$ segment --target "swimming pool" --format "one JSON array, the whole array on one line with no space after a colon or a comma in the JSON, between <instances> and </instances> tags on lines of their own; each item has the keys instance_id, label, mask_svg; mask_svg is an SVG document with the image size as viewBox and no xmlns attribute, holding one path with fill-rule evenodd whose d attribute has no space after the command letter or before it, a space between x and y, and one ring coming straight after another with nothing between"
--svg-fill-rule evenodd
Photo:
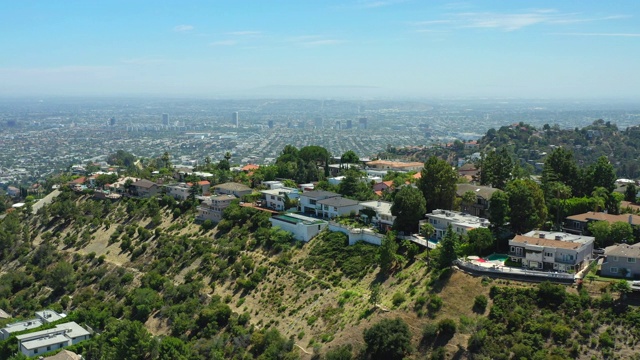
<instances>
[{"instance_id":1,"label":"swimming pool","mask_svg":"<svg viewBox=\"0 0 640 360\"><path fill-rule=\"evenodd\" d=\"M510 257L506 254L498 254L494 253L486 257L485 259L491 261L496 261L503 262L509 258Z\"/></svg>"}]
</instances>

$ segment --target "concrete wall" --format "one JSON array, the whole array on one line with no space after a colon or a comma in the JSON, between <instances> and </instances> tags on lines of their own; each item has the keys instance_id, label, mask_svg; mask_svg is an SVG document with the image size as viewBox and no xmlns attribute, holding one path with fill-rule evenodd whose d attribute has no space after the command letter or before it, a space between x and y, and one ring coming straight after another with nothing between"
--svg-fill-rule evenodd
<instances>
[{"instance_id":1,"label":"concrete wall","mask_svg":"<svg viewBox=\"0 0 640 360\"><path fill-rule=\"evenodd\" d=\"M384 235L375 232L369 229L352 228L333 222L329 223L329 231L336 231L344 233L348 235L349 245L352 245L359 241L363 241L374 245L381 246Z\"/></svg>"}]
</instances>

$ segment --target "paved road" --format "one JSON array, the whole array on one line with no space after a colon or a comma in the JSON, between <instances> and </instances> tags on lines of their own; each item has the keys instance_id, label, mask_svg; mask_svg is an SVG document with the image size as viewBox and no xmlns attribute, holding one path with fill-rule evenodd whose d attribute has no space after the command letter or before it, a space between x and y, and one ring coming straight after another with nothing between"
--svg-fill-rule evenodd
<instances>
[{"instance_id":1,"label":"paved road","mask_svg":"<svg viewBox=\"0 0 640 360\"><path fill-rule=\"evenodd\" d=\"M60 193L60 191L56 189L40 200L34 204L33 205L32 210L32 214L36 214L38 210L44 206L46 204L50 204L56 196L57 197Z\"/></svg>"}]
</instances>

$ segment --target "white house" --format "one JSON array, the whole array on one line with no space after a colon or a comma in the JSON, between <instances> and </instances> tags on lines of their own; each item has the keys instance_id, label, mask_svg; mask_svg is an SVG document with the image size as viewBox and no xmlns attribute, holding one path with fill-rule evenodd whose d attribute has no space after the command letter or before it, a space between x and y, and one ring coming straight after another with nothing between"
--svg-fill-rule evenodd
<instances>
[{"instance_id":1,"label":"white house","mask_svg":"<svg viewBox=\"0 0 640 360\"><path fill-rule=\"evenodd\" d=\"M433 210L431 214L426 214L426 220L419 221L420 227L426 222L430 223L436 230L434 237L436 240L440 240L445 234L450 224L453 232L459 235L465 235L470 230L478 228L487 228L490 224L488 220L483 218L478 217L463 213L453 211L436 209L438 210Z\"/></svg>"},{"instance_id":2,"label":"white house","mask_svg":"<svg viewBox=\"0 0 640 360\"><path fill-rule=\"evenodd\" d=\"M165 187L166 191L166 194L174 198L174 199L183 201L187 199L189 195L190 186L189 186L185 183L181 183L173 185L168 185Z\"/></svg>"},{"instance_id":3,"label":"white house","mask_svg":"<svg viewBox=\"0 0 640 360\"><path fill-rule=\"evenodd\" d=\"M90 338L90 333L75 322L70 322L57 325L53 328L16 336L18 343L18 347L21 353L29 357L60 349L67 346L74 345Z\"/></svg>"},{"instance_id":4,"label":"white house","mask_svg":"<svg viewBox=\"0 0 640 360\"><path fill-rule=\"evenodd\" d=\"M321 207L315 211L317 215L323 218L333 218L337 216L341 216L353 214L355 215L359 211L360 207L358 201L338 196L339 197L332 197L317 201L317 204Z\"/></svg>"},{"instance_id":5,"label":"white house","mask_svg":"<svg viewBox=\"0 0 640 360\"><path fill-rule=\"evenodd\" d=\"M289 200L298 199L300 196L300 191L296 188L287 188L283 187L269 190L262 190L261 193L263 197L266 207L279 211L285 210L286 203L287 197Z\"/></svg>"},{"instance_id":6,"label":"white house","mask_svg":"<svg viewBox=\"0 0 640 360\"><path fill-rule=\"evenodd\" d=\"M270 218L273 227L279 227L283 230L292 233L295 239L302 241L307 242L328 226L328 222L326 221L297 214L290 214L276 215Z\"/></svg>"},{"instance_id":7,"label":"white house","mask_svg":"<svg viewBox=\"0 0 640 360\"><path fill-rule=\"evenodd\" d=\"M283 183L284 182L273 180L271 181L263 181L261 184L267 188L267 189L271 190L285 187Z\"/></svg>"},{"instance_id":8,"label":"white house","mask_svg":"<svg viewBox=\"0 0 640 360\"><path fill-rule=\"evenodd\" d=\"M382 230L388 230L392 227L396 217L391 214L391 209L392 203L383 201L369 201L365 202L360 202L360 206L359 215L361 218L365 218ZM369 220L369 213L374 214Z\"/></svg>"},{"instance_id":9,"label":"white house","mask_svg":"<svg viewBox=\"0 0 640 360\"><path fill-rule=\"evenodd\" d=\"M4 328L0 329L0 340L4 340L8 339L11 334L18 332L35 329L45 324L52 323L67 316L64 314L60 314L55 311L47 309L47 310L40 311L36 312L36 318L17 322L15 323L7 324Z\"/></svg>"},{"instance_id":10,"label":"white house","mask_svg":"<svg viewBox=\"0 0 640 360\"><path fill-rule=\"evenodd\" d=\"M590 236L579 235L560 232L551 232L534 230L522 235L516 235L509 243L510 248L509 255L512 261L522 262L523 267L534 269L538 269L562 271L577 271L583 268L593 258L593 247L595 238Z\"/></svg>"}]
</instances>

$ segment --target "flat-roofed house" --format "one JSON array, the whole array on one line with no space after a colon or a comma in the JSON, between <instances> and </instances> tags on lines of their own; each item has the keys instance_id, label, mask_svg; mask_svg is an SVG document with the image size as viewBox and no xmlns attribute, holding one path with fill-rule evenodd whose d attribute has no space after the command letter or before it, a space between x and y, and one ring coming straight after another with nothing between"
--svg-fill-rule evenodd
<instances>
[{"instance_id":1,"label":"flat-roofed house","mask_svg":"<svg viewBox=\"0 0 640 360\"><path fill-rule=\"evenodd\" d=\"M621 277L636 278L640 278L640 243L631 245L625 244L617 244L605 248L604 260L601 266L601 275L606 276Z\"/></svg>"},{"instance_id":2,"label":"flat-roofed house","mask_svg":"<svg viewBox=\"0 0 640 360\"><path fill-rule=\"evenodd\" d=\"M450 224L453 232L459 235L464 235L470 230L478 228L487 228L490 224L487 219L459 212L446 210L437 209L426 215L426 220L421 220L419 223L419 228L425 223L427 222L433 226L435 230L433 237L436 240L440 240L445 234Z\"/></svg>"},{"instance_id":3,"label":"flat-roofed house","mask_svg":"<svg viewBox=\"0 0 640 360\"><path fill-rule=\"evenodd\" d=\"M16 336L20 352L26 356L31 357L41 354L60 349L64 347L74 345L90 338L90 333L75 322L70 322L59 324L52 328Z\"/></svg>"},{"instance_id":4,"label":"flat-roofed house","mask_svg":"<svg viewBox=\"0 0 640 360\"><path fill-rule=\"evenodd\" d=\"M300 194L299 189L295 188L287 188L284 187L280 188L266 190L262 190L261 193L263 197L265 206L268 208L276 210L281 211L285 210L287 199L291 200L299 198Z\"/></svg>"},{"instance_id":5,"label":"flat-roofed house","mask_svg":"<svg viewBox=\"0 0 640 360\"><path fill-rule=\"evenodd\" d=\"M270 218L270 221L273 227L278 227L292 234L296 240L307 242L328 226L328 222L326 221L301 215L297 214L285 214L281 215L275 215Z\"/></svg>"},{"instance_id":6,"label":"flat-roofed house","mask_svg":"<svg viewBox=\"0 0 640 360\"><path fill-rule=\"evenodd\" d=\"M531 269L565 271L579 271L593 259L593 255L594 237L560 232L539 231L535 230L522 235L516 235L509 243L510 248L509 255L512 261L522 262L523 267Z\"/></svg>"},{"instance_id":7,"label":"flat-roofed house","mask_svg":"<svg viewBox=\"0 0 640 360\"><path fill-rule=\"evenodd\" d=\"M372 224L376 226L381 230L386 231L390 230L394 223L396 216L391 215L391 209L392 203L383 201L368 201L359 203L360 207L359 214L360 218L367 218Z\"/></svg>"}]
</instances>

